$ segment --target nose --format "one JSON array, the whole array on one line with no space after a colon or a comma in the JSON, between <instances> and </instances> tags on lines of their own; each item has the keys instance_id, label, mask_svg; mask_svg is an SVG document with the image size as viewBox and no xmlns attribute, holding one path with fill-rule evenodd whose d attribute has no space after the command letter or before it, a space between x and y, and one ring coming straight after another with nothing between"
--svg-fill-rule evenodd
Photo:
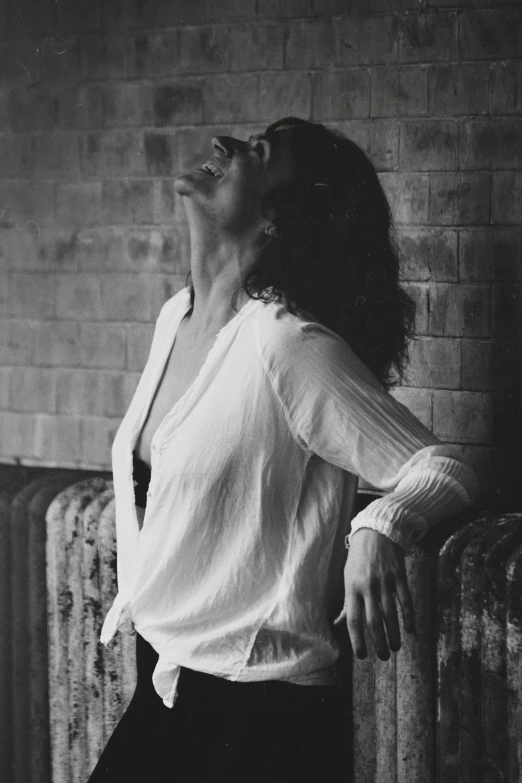
<instances>
[{"instance_id":1,"label":"nose","mask_svg":"<svg viewBox=\"0 0 522 783\"><path fill-rule=\"evenodd\" d=\"M239 142L235 139L231 137L223 136L217 136L212 139L212 145L215 151L226 157L231 157L238 146Z\"/></svg>"}]
</instances>

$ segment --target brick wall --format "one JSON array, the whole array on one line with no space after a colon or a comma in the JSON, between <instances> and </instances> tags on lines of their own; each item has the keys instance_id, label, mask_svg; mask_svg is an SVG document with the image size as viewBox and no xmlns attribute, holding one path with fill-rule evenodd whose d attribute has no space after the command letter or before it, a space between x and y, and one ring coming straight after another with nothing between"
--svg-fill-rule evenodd
<instances>
[{"instance_id":1,"label":"brick wall","mask_svg":"<svg viewBox=\"0 0 522 783\"><path fill-rule=\"evenodd\" d=\"M9 0L0 11L0 313L2 320L0 357L1 459L31 464L108 467L111 440L144 364L154 319L163 301L182 286L188 269L188 240L183 210L172 190L172 175L203 158L212 134L256 132L283 115L294 114L342 129L368 152L381 176L398 224L404 258L404 281L418 303L417 339L412 346L408 383L393 393L442 439L461 445L484 477L488 501L510 505L516 488L515 466L520 432L521 328L522 105L521 14L518 2L498 3L493 0L358 0L191 0Z\"/></svg>"}]
</instances>

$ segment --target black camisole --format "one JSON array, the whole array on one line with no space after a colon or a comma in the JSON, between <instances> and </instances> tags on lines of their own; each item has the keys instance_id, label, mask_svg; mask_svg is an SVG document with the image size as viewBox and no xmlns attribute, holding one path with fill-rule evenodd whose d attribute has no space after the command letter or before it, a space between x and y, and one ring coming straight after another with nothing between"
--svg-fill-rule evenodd
<instances>
[{"instance_id":1,"label":"black camisole","mask_svg":"<svg viewBox=\"0 0 522 783\"><path fill-rule=\"evenodd\" d=\"M135 505L145 509L147 500L147 493L151 476L151 471L148 465L136 455L133 450L133 477L134 485Z\"/></svg>"}]
</instances>

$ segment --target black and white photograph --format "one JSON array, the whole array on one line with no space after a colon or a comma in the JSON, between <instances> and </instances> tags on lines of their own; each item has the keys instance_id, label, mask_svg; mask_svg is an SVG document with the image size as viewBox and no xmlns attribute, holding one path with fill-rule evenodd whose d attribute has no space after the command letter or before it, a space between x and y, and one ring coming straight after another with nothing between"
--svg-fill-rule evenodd
<instances>
[{"instance_id":1,"label":"black and white photograph","mask_svg":"<svg viewBox=\"0 0 522 783\"><path fill-rule=\"evenodd\" d=\"M517 0L0 0L0 783L522 783L522 4Z\"/></svg>"}]
</instances>

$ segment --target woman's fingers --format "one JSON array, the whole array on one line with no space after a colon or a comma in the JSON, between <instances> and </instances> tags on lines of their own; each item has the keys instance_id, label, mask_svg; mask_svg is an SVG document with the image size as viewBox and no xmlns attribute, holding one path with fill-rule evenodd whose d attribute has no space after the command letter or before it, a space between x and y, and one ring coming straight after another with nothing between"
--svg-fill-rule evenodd
<instances>
[{"instance_id":1,"label":"woman's fingers","mask_svg":"<svg viewBox=\"0 0 522 783\"><path fill-rule=\"evenodd\" d=\"M373 591L366 594L365 602L367 627L372 638L373 644L378 657L386 661L390 656L381 610L377 596Z\"/></svg>"},{"instance_id":2,"label":"woman's fingers","mask_svg":"<svg viewBox=\"0 0 522 783\"><path fill-rule=\"evenodd\" d=\"M396 652L400 649L401 645L400 631L394 593L390 590L386 590L381 596L381 602L382 612L386 629L389 648L391 651Z\"/></svg>"},{"instance_id":3,"label":"woman's fingers","mask_svg":"<svg viewBox=\"0 0 522 783\"><path fill-rule=\"evenodd\" d=\"M401 608L403 619L404 628L407 633L415 633L414 608L412 599L405 575L402 578L397 580L396 591Z\"/></svg>"},{"instance_id":4,"label":"woman's fingers","mask_svg":"<svg viewBox=\"0 0 522 783\"><path fill-rule=\"evenodd\" d=\"M344 610L346 618L347 626L353 651L358 658L365 658L367 655L367 650L365 642L363 622L364 620L364 601L361 595L355 592L346 595Z\"/></svg>"}]
</instances>

